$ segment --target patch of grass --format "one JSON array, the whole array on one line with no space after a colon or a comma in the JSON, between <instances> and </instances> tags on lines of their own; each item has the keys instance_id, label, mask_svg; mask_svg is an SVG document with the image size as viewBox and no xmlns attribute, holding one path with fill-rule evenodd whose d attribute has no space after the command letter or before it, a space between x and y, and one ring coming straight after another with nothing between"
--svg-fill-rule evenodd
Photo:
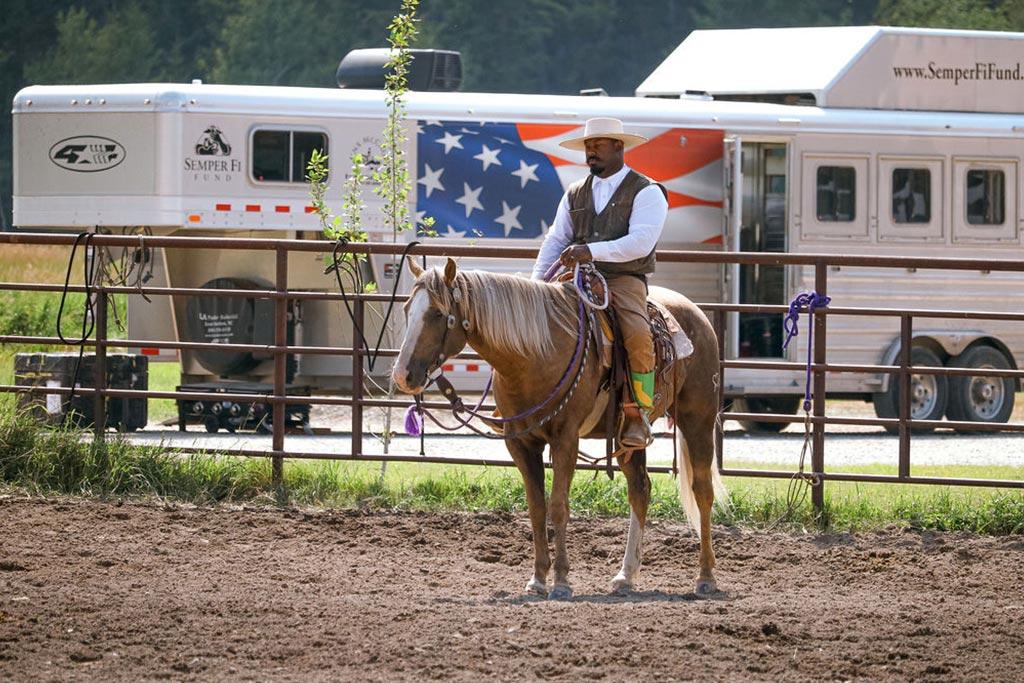
<instances>
[{"instance_id":1,"label":"patch of grass","mask_svg":"<svg viewBox=\"0 0 1024 683\"><path fill-rule=\"evenodd\" d=\"M150 497L202 505L245 502L286 506L478 511L524 511L526 506L522 480L514 468L407 463L390 463L383 471L379 463L287 460L281 487L273 487L270 459L177 453L167 448L130 445L112 434L107 443L94 443L85 432L46 427L17 414L10 401L0 406L0 484L37 494L69 494L105 497ZM726 481L730 495L729 507L716 510L714 523L756 528L799 530L863 530L891 525L992 534L1024 533L1024 491L981 488L827 482L823 518L814 517L806 484L756 478L731 478ZM626 484L621 474L610 480L602 473L578 472L571 489L572 514L628 516ZM651 518L683 520L674 480L665 476L652 477ZM959 476L1020 479L1024 474L1015 468L930 468ZM920 471L919 475L938 475L939 471Z\"/></svg>"},{"instance_id":2,"label":"patch of grass","mask_svg":"<svg viewBox=\"0 0 1024 683\"><path fill-rule=\"evenodd\" d=\"M181 383L180 365L176 362L152 362L148 363L148 390L153 391L174 391ZM163 422L171 418L176 418L178 414L176 403L174 399L160 399L150 398L148 402L148 419L152 422Z\"/></svg>"},{"instance_id":3,"label":"patch of grass","mask_svg":"<svg viewBox=\"0 0 1024 683\"><path fill-rule=\"evenodd\" d=\"M267 462L194 455L180 455L157 448L133 446L120 441L105 443L85 442L73 430L41 429L32 437L6 424L0 431L0 478L10 484L33 493L52 493L99 496L152 496L202 504L261 498L270 490L270 466Z\"/></svg>"}]
</instances>

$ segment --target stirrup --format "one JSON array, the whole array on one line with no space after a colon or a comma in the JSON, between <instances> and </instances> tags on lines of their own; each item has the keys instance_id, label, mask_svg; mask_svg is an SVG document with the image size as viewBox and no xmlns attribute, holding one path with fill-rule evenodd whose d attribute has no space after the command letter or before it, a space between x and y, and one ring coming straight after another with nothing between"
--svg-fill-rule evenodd
<instances>
[{"instance_id":1,"label":"stirrup","mask_svg":"<svg viewBox=\"0 0 1024 683\"><path fill-rule=\"evenodd\" d=\"M654 441L650 423L645 410L641 409L637 404L633 403L623 406L622 417L618 432L618 443L621 448L637 450L649 447ZM626 413L636 413L628 415Z\"/></svg>"}]
</instances>

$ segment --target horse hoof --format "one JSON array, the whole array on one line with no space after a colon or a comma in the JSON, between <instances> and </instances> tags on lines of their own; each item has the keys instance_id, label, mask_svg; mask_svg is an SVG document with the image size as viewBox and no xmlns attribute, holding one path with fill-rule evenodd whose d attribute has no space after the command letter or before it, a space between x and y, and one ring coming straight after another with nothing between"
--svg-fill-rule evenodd
<instances>
[{"instance_id":1,"label":"horse hoof","mask_svg":"<svg viewBox=\"0 0 1024 683\"><path fill-rule=\"evenodd\" d=\"M704 597L709 597L717 592L717 586L713 579L702 579L697 582L695 592L697 596Z\"/></svg>"},{"instance_id":2,"label":"horse hoof","mask_svg":"<svg viewBox=\"0 0 1024 683\"><path fill-rule=\"evenodd\" d=\"M632 581L623 576L619 575L614 578L611 583L611 594L626 594L631 592L635 589Z\"/></svg>"},{"instance_id":3,"label":"horse hoof","mask_svg":"<svg viewBox=\"0 0 1024 683\"><path fill-rule=\"evenodd\" d=\"M567 600L571 599L573 595L573 591L571 587L567 585L555 585L550 591L547 596L549 600Z\"/></svg>"},{"instance_id":4,"label":"horse hoof","mask_svg":"<svg viewBox=\"0 0 1024 683\"><path fill-rule=\"evenodd\" d=\"M526 585L525 590L526 592L542 596L548 596L548 590L546 585L535 578L532 578Z\"/></svg>"}]
</instances>

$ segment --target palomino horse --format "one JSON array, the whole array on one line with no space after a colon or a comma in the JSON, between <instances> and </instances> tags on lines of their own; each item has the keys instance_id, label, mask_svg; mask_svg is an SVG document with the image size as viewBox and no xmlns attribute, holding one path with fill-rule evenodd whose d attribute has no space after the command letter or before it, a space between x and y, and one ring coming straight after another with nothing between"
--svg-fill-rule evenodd
<instances>
[{"instance_id":1,"label":"palomino horse","mask_svg":"<svg viewBox=\"0 0 1024 683\"><path fill-rule=\"evenodd\" d=\"M494 398L501 415L516 419L503 425L506 445L524 480L535 549L534 572L525 589L562 600L572 596L566 541L570 486L576 465L581 428L593 410L605 370L591 334L582 331L579 316L579 295L571 285L546 283L513 276L476 271L459 271L451 258L444 269L425 270L410 260L410 268L417 278L406 306L407 330L391 376L402 391L415 394L422 392L431 373L469 344L494 370ZM682 504L700 539L698 595L716 591L713 569L715 561L711 540L711 514L715 490L721 484L714 463L719 365L716 335L705 315L685 297L653 286L649 294L669 310L692 342L695 353L674 363L676 395L671 399L670 412L684 439L679 480ZM650 481L646 468L646 453L642 450L618 457L618 465L627 478L631 517L622 567L611 583L614 592L632 589L640 568L643 531L650 498ZM553 472L550 500L545 502L544 446L548 444ZM547 513L553 528L554 560L553 585L548 589L547 580L552 563L548 545ZM578 353L581 332L586 335L589 353ZM572 381L558 382L561 372Z\"/></svg>"}]
</instances>

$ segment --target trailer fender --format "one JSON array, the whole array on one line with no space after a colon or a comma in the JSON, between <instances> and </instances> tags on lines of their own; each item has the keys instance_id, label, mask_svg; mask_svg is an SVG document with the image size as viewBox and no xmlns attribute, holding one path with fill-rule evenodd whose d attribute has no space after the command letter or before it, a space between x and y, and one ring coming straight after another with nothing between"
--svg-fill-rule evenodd
<instances>
[{"instance_id":1,"label":"trailer fender","mask_svg":"<svg viewBox=\"0 0 1024 683\"><path fill-rule=\"evenodd\" d=\"M1013 369L1018 369L1016 360L1005 344L997 338L980 331L920 331L912 334L912 344L925 346L934 352L946 363L949 359L962 353L969 347L976 344L986 344L999 350L1008 360ZM881 360L881 365L899 365L900 339L896 336L886 349ZM881 378L881 391L887 391L893 375L886 373ZM1015 382L1017 391L1021 390L1019 380Z\"/></svg>"}]
</instances>

